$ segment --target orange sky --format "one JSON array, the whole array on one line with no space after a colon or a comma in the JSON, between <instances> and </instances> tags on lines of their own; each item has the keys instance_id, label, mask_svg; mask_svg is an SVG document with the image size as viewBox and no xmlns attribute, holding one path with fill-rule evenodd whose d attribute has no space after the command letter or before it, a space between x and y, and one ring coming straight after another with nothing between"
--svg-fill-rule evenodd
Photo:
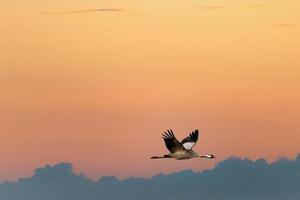
<instances>
[{"instance_id":1,"label":"orange sky","mask_svg":"<svg viewBox=\"0 0 300 200\"><path fill-rule=\"evenodd\" d=\"M148 176L162 172L170 172L188 168L199 170L213 166L217 162L232 155L254 158L264 157L273 160L281 156L291 157L300 152L300 127L298 122L300 115L300 12L300 2L295 0L240 1L236 0L186 0L147 1L133 0L114 1L78 0L27 1L14 0L0 2L0 111L0 159L0 180L10 180L30 175L37 166L65 161L72 162L77 171L82 171L94 178L104 175L116 175L123 178L130 176ZM152 161L149 156L167 153L160 135L164 130L172 127L180 140L196 127L201 130L200 140L195 149L203 153L214 153L218 160Z\"/></svg>"}]
</instances>

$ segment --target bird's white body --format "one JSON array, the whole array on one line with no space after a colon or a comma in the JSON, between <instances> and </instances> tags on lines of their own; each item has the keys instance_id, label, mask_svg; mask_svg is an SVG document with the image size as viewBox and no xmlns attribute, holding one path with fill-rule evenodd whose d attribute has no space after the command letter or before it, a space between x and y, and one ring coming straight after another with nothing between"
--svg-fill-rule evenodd
<instances>
[{"instance_id":1,"label":"bird's white body","mask_svg":"<svg viewBox=\"0 0 300 200\"><path fill-rule=\"evenodd\" d=\"M195 157L197 157L196 153L192 151L184 150L179 150L173 153L170 153L169 156L178 160L189 159Z\"/></svg>"}]
</instances>

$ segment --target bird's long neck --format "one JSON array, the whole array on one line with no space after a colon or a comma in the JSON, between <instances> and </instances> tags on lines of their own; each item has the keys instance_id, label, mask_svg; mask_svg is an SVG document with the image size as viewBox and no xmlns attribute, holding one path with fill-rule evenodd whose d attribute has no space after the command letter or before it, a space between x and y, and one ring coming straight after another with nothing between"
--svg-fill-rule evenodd
<instances>
[{"instance_id":1,"label":"bird's long neck","mask_svg":"<svg viewBox=\"0 0 300 200\"><path fill-rule=\"evenodd\" d=\"M152 156L151 159L157 159L168 158L172 158L168 155L163 155L165 156Z\"/></svg>"}]
</instances>

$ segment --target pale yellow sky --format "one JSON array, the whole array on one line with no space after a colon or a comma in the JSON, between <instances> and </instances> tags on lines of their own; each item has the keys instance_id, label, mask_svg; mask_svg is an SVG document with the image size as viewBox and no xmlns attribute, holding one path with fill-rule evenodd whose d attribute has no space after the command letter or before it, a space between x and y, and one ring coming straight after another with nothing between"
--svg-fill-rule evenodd
<instances>
[{"instance_id":1,"label":"pale yellow sky","mask_svg":"<svg viewBox=\"0 0 300 200\"><path fill-rule=\"evenodd\" d=\"M166 0L140 1L136 0L99 2L93 0L45 1L0 1L0 90L1 94L0 103L0 154L1 160L0 180L11 179L31 174L36 166L68 160L73 163L78 171L83 171L92 177L113 174L123 177L133 176L148 176L161 172L168 172L189 168L200 170L212 166L220 160L232 155L254 158L264 157L272 160L284 155L290 157L299 152L299 127L298 123L300 107L300 63L299 59L300 45L300 2L295 0L243 1L232 0L196 1ZM219 159L213 162L194 160L180 163L173 161L153 162L147 158L153 155L167 152L159 135L167 128L172 128L181 139L192 129L199 128L202 134L196 151L214 153ZM116 10L81 12L91 9L121 9Z\"/></svg>"}]
</instances>

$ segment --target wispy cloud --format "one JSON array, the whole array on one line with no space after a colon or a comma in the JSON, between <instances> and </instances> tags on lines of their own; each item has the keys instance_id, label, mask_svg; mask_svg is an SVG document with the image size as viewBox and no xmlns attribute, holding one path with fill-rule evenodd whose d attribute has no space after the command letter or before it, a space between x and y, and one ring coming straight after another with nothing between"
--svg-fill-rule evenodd
<instances>
[{"instance_id":1,"label":"wispy cloud","mask_svg":"<svg viewBox=\"0 0 300 200\"><path fill-rule=\"evenodd\" d=\"M47 15L51 15L68 14L82 14L87 13L104 12L121 12L125 11L123 9L113 8L100 8L98 9L89 9L83 10L67 11L52 11L40 12L40 14Z\"/></svg>"},{"instance_id":2,"label":"wispy cloud","mask_svg":"<svg viewBox=\"0 0 300 200\"><path fill-rule=\"evenodd\" d=\"M221 10L227 8L224 6L197 6L193 8L197 9L201 9L214 10Z\"/></svg>"},{"instance_id":3,"label":"wispy cloud","mask_svg":"<svg viewBox=\"0 0 300 200\"><path fill-rule=\"evenodd\" d=\"M266 4L265 4L252 4L248 6L251 8L266 8L270 6Z\"/></svg>"},{"instance_id":4,"label":"wispy cloud","mask_svg":"<svg viewBox=\"0 0 300 200\"><path fill-rule=\"evenodd\" d=\"M278 24L272 24L273 27L277 27L288 28L296 26L294 24L286 23L280 23Z\"/></svg>"},{"instance_id":5,"label":"wispy cloud","mask_svg":"<svg viewBox=\"0 0 300 200\"><path fill-rule=\"evenodd\" d=\"M128 15L133 16L140 16L146 14L142 12L129 12Z\"/></svg>"},{"instance_id":6,"label":"wispy cloud","mask_svg":"<svg viewBox=\"0 0 300 200\"><path fill-rule=\"evenodd\" d=\"M225 6L202 6L200 7L196 7L199 8L213 10L225 9Z\"/></svg>"}]
</instances>

